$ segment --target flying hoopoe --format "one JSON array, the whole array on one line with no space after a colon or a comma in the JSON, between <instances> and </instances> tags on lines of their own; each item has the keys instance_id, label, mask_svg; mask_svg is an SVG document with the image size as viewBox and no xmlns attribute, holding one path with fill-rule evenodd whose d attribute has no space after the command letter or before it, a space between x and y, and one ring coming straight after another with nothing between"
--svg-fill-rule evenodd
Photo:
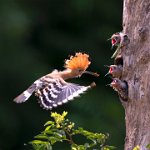
<instances>
[{"instance_id":1,"label":"flying hoopoe","mask_svg":"<svg viewBox=\"0 0 150 150\"><path fill-rule=\"evenodd\" d=\"M66 82L67 79L79 77L83 74L85 73L90 74L96 76L100 76L96 73L86 71L91 62L89 60L89 55L80 52L75 54L75 56L71 56L70 59L65 60L65 64L64 66L66 69L62 71L55 70L52 72L42 77L37 80L26 90L13 100L17 103L21 103L27 101L31 95L35 92L35 96L39 97L39 102L41 106L45 109L50 110L54 107L58 107L56 106L61 105L64 103L66 103L70 100L72 100L92 87L96 85L94 82L91 85L87 86L81 86L77 84L71 83Z\"/></svg>"}]
</instances>

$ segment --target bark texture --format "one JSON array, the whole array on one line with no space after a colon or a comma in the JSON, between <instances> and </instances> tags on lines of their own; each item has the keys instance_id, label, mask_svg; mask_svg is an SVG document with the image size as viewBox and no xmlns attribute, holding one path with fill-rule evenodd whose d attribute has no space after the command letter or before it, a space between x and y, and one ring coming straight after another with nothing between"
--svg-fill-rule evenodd
<instances>
[{"instance_id":1,"label":"bark texture","mask_svg":"<svg viewBox=\"0 0 150 150\"><path fill-rule=\"evenodd\" d=\"M127 81L128 85L128 101L126 102L121 101L125 109L126 131L125 146L125 150L132 150L135 146L139 145L141 150L149 150L145 147L150 143L150 0L124 0L123 17L123 32L127 34L130 40L129 46L121 50L121 55L123 59L123 73L122 80Z\"/></svg>"}]
</instances>

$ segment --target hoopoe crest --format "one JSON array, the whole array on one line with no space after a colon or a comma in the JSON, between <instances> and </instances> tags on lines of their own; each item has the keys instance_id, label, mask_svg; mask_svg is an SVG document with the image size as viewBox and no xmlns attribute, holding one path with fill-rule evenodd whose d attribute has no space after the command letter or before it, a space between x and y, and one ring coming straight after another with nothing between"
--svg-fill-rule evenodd
<instances>
[{"instance_id":1,"label":"hoopoe crest","mask_svg":"<svg viewBox=\"0 0 150 150\"><path fill-rule=\"evenodd\" d=\"M56 107L74 99L76 97L83 93L95 85L94 81L92 84L88 86L82 86L77 84L66 82L67 79L79 77L84 73L90 74L96 76L100 76L96 73L86 71L91 62L89 60L89 55L84 53L79 52L74 55L76 56L71 56L70 59L65 60L65 70L61 71L55 70L52 72L42 77L37 80L26 90L13 100L17 103L21 103L27 101L34 92L36 97L37 96L39 100L40 105L45 109L50 110L54 107Z\"/></svg>"}]
</instances>

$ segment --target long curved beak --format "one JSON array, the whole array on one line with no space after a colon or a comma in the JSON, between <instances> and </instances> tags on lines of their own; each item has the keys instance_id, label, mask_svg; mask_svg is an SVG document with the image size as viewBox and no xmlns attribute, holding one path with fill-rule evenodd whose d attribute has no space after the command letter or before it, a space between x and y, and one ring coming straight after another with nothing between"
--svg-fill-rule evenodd
<instances>
[{"instance_id":1,"label":"long curved beak","mask_svg":"<svg viewBox=\"0 0 150 150\"><path fill-rule=\"evenodd\" d=\"M100 74L88 71L84 71L84 73L92 75L98 77L99 75Z\"/></svg>"},{"instance_id":2,"label":"long curved beak","mask_svg":"<svg viewBox=\"0 0 150 150\"><path fill-rule=\"evenodd\" d=\"M111 49L112 50L114 48L115 44L112 44Z\"/></svg>"},{"instance_id":3,"label":"long curved beak","mask_svg":"<svg viewBox=\"0 0 150 150\"><path fill-rule=\"evenodd\" d=\"M111 82L110 84L105 85L107 86L111 86Z\"/></svg>"},{"instance_id":4,"label":"long curved beak","mask_svg":"<svg viewBox=\"0 0 150 150\"><path fill-rule=\"evenodd\" d=\"M104 65L104 67L110 68L110 66L108 65Z\"/></svg>"},{"instance_id":5,"label":"long curved beak","mask_svg":"<svg viewBox=\"0 0 150 150\"><path fill-rule=\"evenodd\" d=\"M105 77L111 73L108 73L110 72L106 73L104 77Z\"/></svg>"},{"instance_id":6,"label":"long curved beak","mask_svg":"<svg viewBox=\"0 0 150 150\"><path fill-rule=\"evenodd\" d=\"M108 41L112 39L113 38L109 38L109 39L106 40Z\"/></svg>"}]
</instances>

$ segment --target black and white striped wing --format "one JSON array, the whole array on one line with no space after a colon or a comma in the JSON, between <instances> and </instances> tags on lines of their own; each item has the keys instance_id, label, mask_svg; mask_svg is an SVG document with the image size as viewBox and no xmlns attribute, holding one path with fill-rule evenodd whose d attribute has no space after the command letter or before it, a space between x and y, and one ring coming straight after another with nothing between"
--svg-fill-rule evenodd
<instances>
[{"instance_id":1,"label":"black and white striped wing","mask_svg":"<svg viewBox=\"0 0 150 150\"><path fill-rule=\"evenodd\" d=\"M23 92L13 100L17 103L22 103L28 100L31 95L38 89L44 88L46 86L51 82L51 83L55 82L55 80L50 78L46 79L48 78L44 78L44 81L43 78L36 80L31 86L27 88L28 89Z\"/></svg>"},{"instance_id":2,"label":"black and white striped wing","mask_svg":"<svg viewBox=\"0 0 150 150\"><path fill-rule=\"evenodd\" d=\"M39 101L42 107L48 110L49 108L50 110L54 107L56 107L63 104L68 102L68 101L72 100L76 97L77 97L81 94L83 93L90 88L92 87L90 86L82 86L75 84L69 83L65 85L63 85L59 82L55 82L57 83L52 83L50 84L46 87L37 91L36 95L39 97Z\"/></svg>"}]
</instances>

